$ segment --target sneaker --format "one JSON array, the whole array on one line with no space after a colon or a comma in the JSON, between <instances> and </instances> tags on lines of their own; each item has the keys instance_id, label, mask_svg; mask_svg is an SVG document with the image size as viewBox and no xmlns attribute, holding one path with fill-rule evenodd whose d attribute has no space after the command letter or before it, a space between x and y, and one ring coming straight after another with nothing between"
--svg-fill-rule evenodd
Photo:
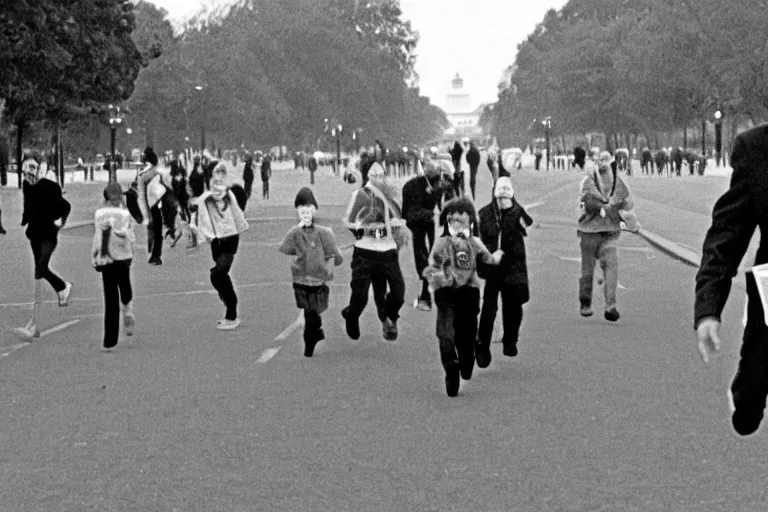
<instances>
[{"instance_id":1,"label":"sneaker","mask_svg":"<svg viewBox=\"0 0 768 512\"><path fill-rule=\"evenodd\" d=\"M158 266L162 265L162 261L159 257L157 258L150 258L147 262L151 265Z\"/></svg>"},{"instance_id":2,"label":"sneaker","mask_svg":"<svg viewBox=\"0 0 768 512\"><path fill-rule=\"evenodd\" d=\"M517 344L505 344L503 350L503 355L504 355L508 357L516 357L518 354Z\"/></svg>"},{"instance_id":3,"label":"sneaker","mask_svg":"<svg viewBox=\"0 0 768 512\"><path fill-rule=\"evenodd\" d=\"M620 317L620 315L616 307L615 306L611 306L605 310L604 316L607 321L613 322L617 321Z\"/></svg>"},{"instance_id":4,"label":"sneaker","mask_svg":"<svg viewBox=\"0 0 768 512\"><path fill-rule=\"evenodd\" d=\"M6 231L1 225L0 227L0 235L4 235L8 233Z\"/></svg>"},{"instance_id":5,"label":"sneaker","mask_svg":"<svg viewBox=\"0 0 768 512\"><path fill-rule=\"evenodd\" d=\"M23 339L27 340L38 339L40 338L40 333L36 325L32 324L20 328L16 328L14 331L17 335Z\"/></svg>"},{"instance_id":6,"label":"sneaker","mask_svg":"<svg viewBox=\"0 0 768 512\"><path fill-rule=\"evenodd\" d=\"M345 307L341 312L342 317L345 319L345 323L346 331L349 337L354 340L358 340L360 337L359 318L353 318L349 316L349 307Z\"/></svg>"},{"instance_id":7,"label":"sneaker","mask_svg":"<svg viewBox=\"0 0 768 512\"><path fill-rule=\"evenodd\" d=\"M239 318L232 320L228 320L226 319L217 324L216 328L219 330L234 330L239 326L241 322Z\"/></svg>"},{"instance_id":8,"label":"sneaker","mask_svg":"<svg viewBox=\"0 0 768 512\"><path fill-rule=\"evenodd\" d=\"M123 316L124 324L124 329L125 335L129 336L133 336L133 330L135 323L135 317L132 312L126 311Z\"/></svg>"},{"instance_id":9,"label":"sneaker","mask_svg":"<svg viewBox=\"0 0 768 512\"><path fill-rule=\"evenodd\" d=\"M455 397L458 395L460 386L460 373L457 365L456 367L446 372L445 383L446 388L446 392L449 397Z\"/></svg>"},{"instance_id":10,"label":"sneaker","mask_svg":"<svg viewBox=\"0 0 768 512\"><path fill-rule=\"evenodd\" d=\"M490 349L490 347L486 348L482 348L479 346L477 346L476 351L476 362L478 367L483 369L488 367L492 360L492 355Z\"/></svg>"},{"instance_id":11,"label":"sneaker","mask_svg":"<svg viewBox=\"0 0 768 512\"><path fill-rule=\"evenodd\" d=\"M388 341L395 341L398 336L398 330L396 321L386 318L382 323L382 334L384 339Z\"/></svg>"},{"instance_id":12,"label":"sneaker","mask_svg":"<svg viewBox=\"0 0 768 512\"><path fill-rule=\"evenodd\" d=\"M418 301L416 305L416 309L427 312L431 311L432 307L429 301L427 301L422 299Z\"/></svg>"},{"instance_id":13,"label":"sneaker","mask_svg":"<svg viewBox=\"0 0 768 512\"><path fill-rule=\"evenodd\" d=\"M58 303L60 307L64 307L68 305L73 285L71 283L67 282L64 289L58 293Z\"/></svg>"},{"instance_id":14,"label":"sneaker","mask_svg":"<svg viewBox=\"0 0 768 512\"><path fill-rule=\"evenodd\" d=\"M593 315L593 310L592 312L591 306L586 305L582 305L580 308L580 312L581 316L585 317L589 317Z\"/></svg>"}]
</instances>

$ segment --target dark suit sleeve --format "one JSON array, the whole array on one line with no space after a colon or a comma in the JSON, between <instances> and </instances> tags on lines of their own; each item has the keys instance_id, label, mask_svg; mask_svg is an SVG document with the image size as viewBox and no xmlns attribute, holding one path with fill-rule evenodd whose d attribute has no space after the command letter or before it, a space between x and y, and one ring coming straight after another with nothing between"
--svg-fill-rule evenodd
<instances>
[{"instance_id":1,"label":"dark suit sleeve","mask_svg":"<svg viewBox=\"0 0 768 512\"><path fill-rule=\"evenodd\" d=\"M402 192L402 215L407 222L410 209L411 196L412 192L411 191L413 181L407 181L403 187Z\"/></svg>"},{"instance_id":2,"label":"dark suit sleeve","mask_svg":"<svg viewBox=\"0 0 768 512\"><path fill-rule=\"evenodd\" d=\"M703 245L701 264L696 276L694 316L694 328L698 325L699 321L706 317L720 318L729 294L732 278L737 275L738 267L746 252L756 227L756 220L752 202L751 193L754 172L752 168L752 161L747 154L743 139L739 136L735 142L731 158L733 170L729 189L715 203L712 215L712 224L707 233Z\"/></svg>"}]
</instances>

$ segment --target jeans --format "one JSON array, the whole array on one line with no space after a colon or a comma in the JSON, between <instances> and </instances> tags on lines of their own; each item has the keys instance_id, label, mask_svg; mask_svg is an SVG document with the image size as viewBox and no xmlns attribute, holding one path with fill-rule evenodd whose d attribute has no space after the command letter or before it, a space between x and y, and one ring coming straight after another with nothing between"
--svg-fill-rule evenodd
<instances>
[{"instance_id":1,"label":"jeans","mask_svg":"<svg viewBox=\"0 0 768 512\"><path fill-rule=\"evenodd\" d=\"M580 282L579 295L580 303L584 306L591 306L595 263L599 261L604 274L604 295L606 308L615 307L618 281L618 264L617 251L615 244L619 237L620 233L610 232L591 233L579 232L582 268Z\"/></svg>"},{"instance_id":2,"label":"jeans","mask_svg":"<svg viewBox=\"0 0 768 512\"><path fill-rule=\"evenodd\" d=\"M494 323L498 308L498 297L501 293L502 305L503 337L503 346L517 346L519 332L523 317L523 306L512 288L506 287L497 280L488 279L485 283L482 308L480 316L478 335L478 344L484 349L488 349L490 346Z\"/></svg>"},{"instance_id":3,"label":"jeans","mask_svg":"<svg viewBox=\"0 0 768 512\"><path fill-rule=\"evenodd\" d=\"M480 305L480 292L478 288L467 286L456 288L441 288L435 292L435 303L437 307L436 334L438 338L441 362L447 375L457 367L461 370L462 374L471 373L475 360L475 347L478 325L478 316Z\"/></svg>"},{"instance_id":4,"label":"jeans","mask_svg":"<svg viewBox=\"0 0 768 512\"><path fill-rule=\"evenodd\" d=\"M50 269L49 264L53 253L57 245L57 241L41 240L30 240L30 242L33 253L35 265L35 279L45 279L57 293L65 289L66 285L62 279Z\"/></svg>"},{"instance_id":5,"label":"jeans","mask_svg":"<svg viewBox=\"0 0 768 512\"><path fill-rule=\"evenodd\" d=\"M151 259L160 258L162 254L163 234L163 220L161 211L159 205L156 205L150 209L150 221L147 227L148 243L148 250Z\"/></svg>"},{"instance_id":6,"label":"jeans","mask_svg":"<svg viewBox=\"0 0 768 512\"><path fill-rule=\"evenodd\" d=\"M113 262L102 267L101 273L103 285L105 313L104 320L104 338L103 343L105 348L110 348L117 345L119 334L120 303L127 305L132 301L132 287L130 279L130 271L131 259Z\"/></svg>"},{"instance_id":7,"label":"jeans","mask_svg":"<svg viewBox=\"0 0 768 512\"><path fill-rule=\"evenodd\" d=\"M211 243L212 256L215 263L214 267L210 269L210 281L226 308L225 320L233 320L237 319L237 311L238 299L231 279L229 274L239 243L239 234L221 239L214 239Z\"/></svg>"},{"instance_id":8,"label":"jeans","mask_svg":"<svg viewBox=\"0 0 768 512\"><path fill-rule=\"evenodd\" d=\"M428 263L429 255L435 239L435 225L433 221L427 225L411 226L413 248L416 270L422 282L422 289L419 298L421 300L431 301L428 280L421 276Z\"/></svg>"},{"instance_id":9,"label":"jeans","mask_svg":"<svg viewBox=\"0 0 768 512\"><path fill-rule=\"evenodd\" d=\"M388 318L395 322L399 317L399 311L404 303L405 285L399 264L398 253L396 249L384 252L379 252L355 247L351 263L352 277L350 284L351 292L348 312L349 318L359 318L368 303L368 293L372 283L378 318L382 321ZM389 288L389 293L386 292L387 284Z\"/></svg>"}]
</instances>

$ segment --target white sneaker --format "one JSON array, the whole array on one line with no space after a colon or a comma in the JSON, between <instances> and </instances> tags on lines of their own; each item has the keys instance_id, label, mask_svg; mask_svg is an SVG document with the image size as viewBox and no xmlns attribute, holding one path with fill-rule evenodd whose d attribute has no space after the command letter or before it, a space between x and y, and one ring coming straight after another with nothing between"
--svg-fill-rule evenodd
<instances>
[{"instance_id":1,"label":"white sneaker","mask_svg":"<svg viewBox=\"0 0 768 512\"><path fill-rule=\"evenodd\" d=\"M124 314L124 331L127 336L133 336L133 330L135 323L135 316L132 312L126 311Z\"/></svg>"},{"instance_id":2,"label":"white sneaker","mask_svg":"<svg viewBox=\"0 0 768 512\"><path fill-rule=\"evenodd\" d=\"M217 324L217 330L234 330L239 326L241 322L239 318L234 320L224 320Z\"/></svg>"},{"instance_id":3,"label":"white sneaker","mask_svg":"<svg viewBox=\"0 0 768 512\"><path fill-rule=\"evenodd\" d=\"M28 340L36 339L40 338L40 333L36 325L32 324L27 326L14 329L14 331L17 335L23 339Z\"/></svg>"},{"instance_id":4,"label":"white sneaker","mask_svg":"<svg viewBox=\"0 0 768 512\"><path fill-rule=\"evenodd\" d=\"M58 292L58 303L60 307L64 307L68 305L73 285L68 282L65 287L62 291Z\"/></svg>"}]
</instances>

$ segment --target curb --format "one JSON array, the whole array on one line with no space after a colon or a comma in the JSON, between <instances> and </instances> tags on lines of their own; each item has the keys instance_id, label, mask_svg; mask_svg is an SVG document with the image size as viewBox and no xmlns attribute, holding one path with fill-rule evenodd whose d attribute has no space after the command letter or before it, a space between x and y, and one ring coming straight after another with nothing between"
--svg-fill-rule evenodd
<instances>
[{"instance_id":1,"label":"curb","mask_svg":"<svg viewBox=\"0 0 768 512\"><path fill-rule=\"evenodd\" d=\"M695 268L700 267L701 255L695 251L674 242L668 240L656 234L642 228L636 233L650 244L662 252L679 261Z\"/></svg>"}]
</instances>

